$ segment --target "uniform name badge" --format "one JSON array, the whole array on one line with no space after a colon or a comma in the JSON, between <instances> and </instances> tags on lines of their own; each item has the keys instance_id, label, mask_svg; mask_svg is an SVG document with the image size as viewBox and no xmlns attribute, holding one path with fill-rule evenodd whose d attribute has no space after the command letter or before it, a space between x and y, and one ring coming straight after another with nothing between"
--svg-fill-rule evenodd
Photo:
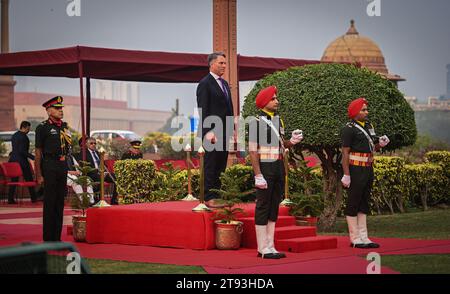
<instances>
[{"instance_id":1,"label":"uniform name badge","mask_svg":"<svg viewBox=\"0 0 450 294\"><path fill-rule=\"evenodd\" d=\"M280 127L280 135L283 136L285 135L285 129L282 127Z\"/></svg>"},{"instance_id":2,"label":"uniform name badge","mask_svg":"<svg viewBox=\"0 0 450 294\"><path fill-rule=\"evenodd\" d=\"M371 136L376 136L376 134L373 128L371 128L370 127L369 132Z\"/></svg>"}]
</instances>

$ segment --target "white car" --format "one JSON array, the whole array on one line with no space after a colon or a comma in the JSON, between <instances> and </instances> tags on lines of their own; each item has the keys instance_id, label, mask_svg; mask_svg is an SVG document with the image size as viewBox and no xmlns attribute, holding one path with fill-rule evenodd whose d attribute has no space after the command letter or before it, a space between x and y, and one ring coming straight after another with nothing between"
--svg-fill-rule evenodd
<instances>
[{"instance_id":1,"label":"white car","mask_svg":"<svg viewBox=\"0 0 450 294\"><path fill-rule=\"evenodd\" d=\"M95 131L91 131L90 136L100 141L110 141L114 139L124 139L129 141L138 140L142 140L142 137L135 133L131 131L123 130L97 130Z\"/></svg>"}]
</instances>

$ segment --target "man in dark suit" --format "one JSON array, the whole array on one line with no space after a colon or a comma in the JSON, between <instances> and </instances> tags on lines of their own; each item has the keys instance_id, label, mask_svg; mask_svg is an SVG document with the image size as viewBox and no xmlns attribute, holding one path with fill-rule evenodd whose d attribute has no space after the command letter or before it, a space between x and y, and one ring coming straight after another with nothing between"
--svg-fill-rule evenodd
<instances>
[{"instance_id":1,"label":"man in dark suit","mask_svg":"<svg viewBox=\"0 0 450 294\"><path fill-rule=\"evenodd\" d=\"M224 206L216 202L218 195L209 189L220 189L221 184L219 178L221 173L225 171L228 155L228 147L230 139L233 134L234 126L233 120L234 116L233 111L233 107L230 88L228 84L222 77L226 69L226 57L224 53L220 52L215 52L207 56L210 73L200 81L197 90L197 102L199 111L201 126L199 129L199 136L202 138L205 149L205 203L208 207L216 208Z\"/></svg>"},{"instance_id":2,"label":"man in dark suit","mask_svg":"<svg viewBox=\"0 0 450 294\"><path fill-rule=\"evenodd\" d=\"M12 137L12 151L10 154L9 162L17 162L20 164L22 171L24 180L30 182L34 181L32 172L30 164L28 159L34 160L36 158L31 154L29 152L29 147L30 143L29 139L27 135L29 133L31 125L29 121L22 121L20 125L20 129ZM14 197L16 186L10 186L8 196L8 203L11 204L15 203ZM29 187L29 191L32 202L36 202L38 198L34 189L34 187ZM18 178L13 178L12 181L14 182L18 181Z\"/></svg>"},{"instance_id":3,"label":"man in dark suit","mask_svg":"<svg viewBox=\"0 0 450 294\"><path fill-rule=\"evenodd\" d=\"M96 148L96 139L91 137L86 139L87 148L86 151L86 160L90 165L90 166L96 169L87 175L95 182L100 182L100 176L99 172L100 164L100 155ZM111 204L114 205L118 204L117 193L116 186L114 185L112 198L111 199ZM109 173L104 179L107 183L114 183L113 176L114 178L114 174ZM100 188L98 185L94 187L94 192L98 192ZM81 158L81 155L78 155L77 158L80 162ZM79 145L83 144L80 138Z\"/></svg>"}]
</instances>

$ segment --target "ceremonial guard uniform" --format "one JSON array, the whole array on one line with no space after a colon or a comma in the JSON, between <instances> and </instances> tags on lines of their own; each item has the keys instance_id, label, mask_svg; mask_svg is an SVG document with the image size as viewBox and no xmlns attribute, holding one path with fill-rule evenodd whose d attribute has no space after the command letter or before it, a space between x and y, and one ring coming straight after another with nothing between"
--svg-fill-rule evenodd
<instances>
[{"instance_id":1,"label":"ceremonial guard uniform","mask_svg":"<svg viewBox=\"0 0 450 294\"><path fill-rule=\"evenodd\" d=\"M275 226L278 216L279 205L281 201L285 173L283 159L284 148L292 146L300 142L302 138L301 131L297 130L293 132L293 138L289 141L284 141L284 123L275 112L278 106L278 101L276 97L276 87L272 86L259 91L256 100L257 107L261 109L258 117L249 124L249 141L252 164L255 175L256 197L255 220L255 225L258 248L258 256L263 258L274 259L286 257L286 255L277 251L274 246L274 240Z\"/></svg>"},{"instance_id":2,"label":"ceremonial guard uniform","mask_svg":"<svg viewBox=\"0 0 450 294\"><path fill-rule=\"evenodd\" d=\"M47 110L49 114L49 119L41 123L36 129L36 165L41 164L37 169L37 177L43 176L44 180L44 202L43 225L43 237L44 241L60 241L63 222L64 199L67 193L67 179L68 165L66 161L71 148L71 134L66 122L62 122L62 106L63 99L60 95L47 101L43 105ZM54 108L56 112L61 111L61 117L55 119L49 112L48 108Z\"/></svg>"},{"instance_id":3,"label":"ceremonial guard uniform","mask_svg":"<svg viewBox=\"0 0 450 294\"><path fill-rule=\"evenodd\" d=\"M344 175L341 182L348 188L348 197L346 205L345 213L348 223L351 246L358 248L378 248L380 244L377 244L368 239L366 216L369 212L369 202L372 185L374 179L373 166L372 167L374 152L380 148L386 146L389 141L388 136L377 137L374 129L371 123L367 121L367 102L363 97L355 100L349 105L348 112L349 116L352 120L346 124L341 133L343 152L343 159ZM347 168L349 174L345 173Z\"/></svg>"}]
</instances>

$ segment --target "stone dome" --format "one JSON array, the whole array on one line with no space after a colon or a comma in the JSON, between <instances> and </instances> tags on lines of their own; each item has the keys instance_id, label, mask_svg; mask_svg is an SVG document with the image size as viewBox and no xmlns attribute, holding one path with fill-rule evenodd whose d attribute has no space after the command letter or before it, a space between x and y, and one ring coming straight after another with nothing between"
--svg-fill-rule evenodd
<instances>
[{"instance_id":1,"label":"stone dome","mask_svg":"<svg viewBox=\"0 0 450 294\"><path fill-rule=\"evenodd\" d=\"M390 74L386 66L384 57L378 45L374 41L367 37L359 35L358 31L356 29L354 20L351 20L350 27L345 35L339 37L329 44L320 60L330 62L351 62L349 63L357 62L371 70L379 73L388 79L394 81L403 81L404 79L397 75Z\"/></svg>"}]
</instances>

